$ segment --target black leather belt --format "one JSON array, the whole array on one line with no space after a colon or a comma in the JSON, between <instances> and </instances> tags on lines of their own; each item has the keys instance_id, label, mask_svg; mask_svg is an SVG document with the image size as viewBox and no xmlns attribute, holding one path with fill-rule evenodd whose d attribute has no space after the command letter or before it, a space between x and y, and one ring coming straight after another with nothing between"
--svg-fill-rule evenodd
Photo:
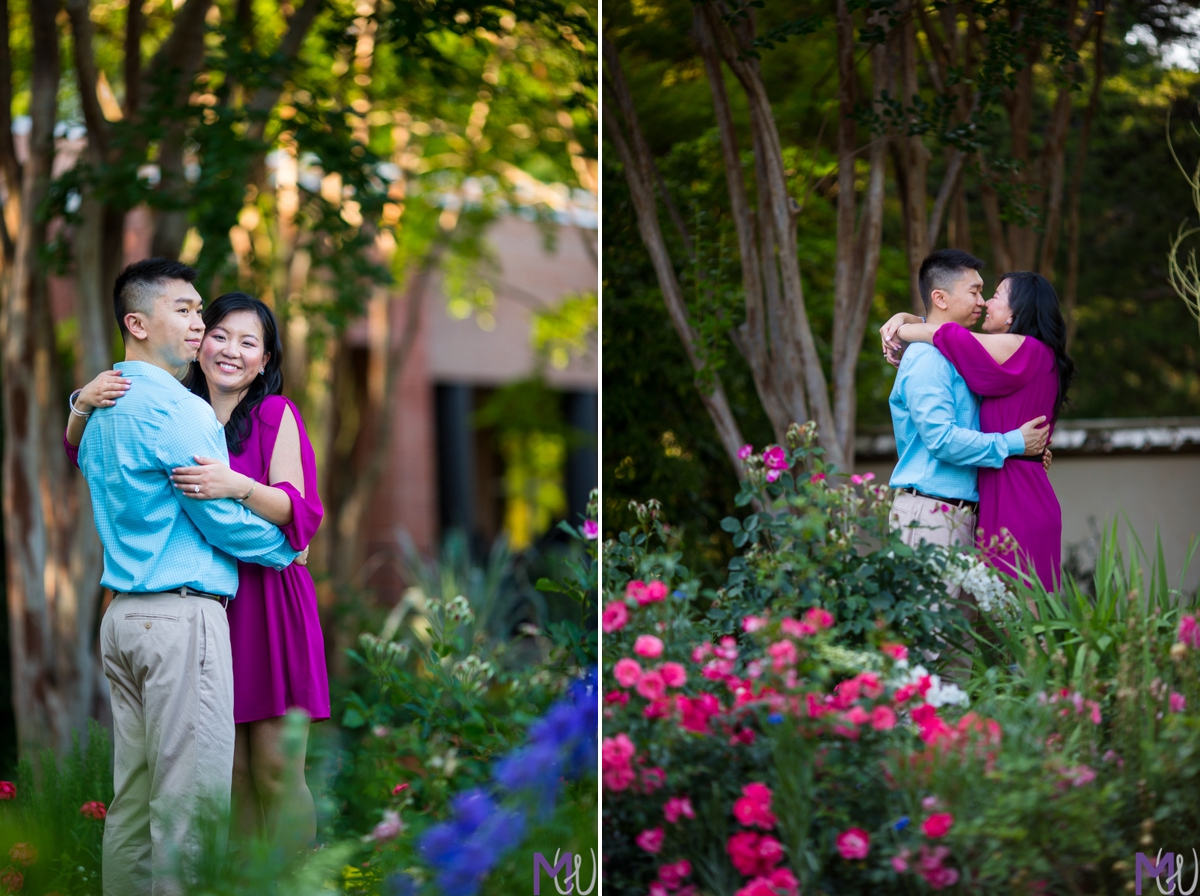
<instances>
[{"instance_id":1,"label":"black leather belt","mask_svg":"<svg viewBox=\"0 0 1200 896\"><path fill-rule=\"evenodd\" d=\"M188 586L182 586L178 588L168 589L152 593L171 594L178 595L182 598L195 597L210 599L219 602L223 607L227 607L228 601L228 596L219 595L195 589ZM135 597L137 593L123 592L114 592L114 599L122 594L128 594Z\"/></svg>"},{"instance_id":2,"label":"black leather belt","mask_svg":"<svg viewBox=\"0 0 1200 896\"><path fill-rule=\"evenodd\" d=\"M952 506L969 509L973 512L977 512L978 508L978 502L959 499L947 498L923 493L912 487L907 487L899 490L902 492L944 503Z\"/></svg>"}]
</instances>

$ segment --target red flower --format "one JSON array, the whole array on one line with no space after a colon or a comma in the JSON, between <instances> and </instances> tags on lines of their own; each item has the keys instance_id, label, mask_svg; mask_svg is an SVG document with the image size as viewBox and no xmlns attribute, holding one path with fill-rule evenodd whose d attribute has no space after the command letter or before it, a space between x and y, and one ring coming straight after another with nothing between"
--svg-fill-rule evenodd
<instances>
[{"instance_id":1,"label":"red flower","mask_svg":"<svg viewBox=\"0 0 1200 896\"><path fill-rule=\"evenodd\" d=\"M883 653L896 661L907 660L908 654L908 648L902 644L892 643L883 643L880 648Z\"/></svg>"},{"instance_id":2,"label":"red flower","mask_svg":"<svg viewBox=\"0 0 1200 896\"><path fill-rule=\"evenodd\" d=\"M1200 625L1194 615L1186 615L1181 618L1178 633L1178 639L1189 647L1194 648L1200 648Z\"/></svg>"},{"instance_id":3,"label":"red flower","mask_svg":"<svg viewBox=\"0 0 1200 896\"><path fill-rule=\"evenodd\" d=\"M0 800L9 800L15 798L16 794L16 789L14 784L9 781L0 781Z\"/></svg>"},{"instance_id":4,"label":"red flower","mask_svg":"<svg viewBox=\"0 0 1200 896\"><path fill-rule=\"evenodd\" d=\"M939 838L943 836L949 831L953 824L954 818L951 813L938 813L929 816L922 824L922 830L925 835L933 839Z\"/></svg>"},{"instance_id":5,"label":"red flower","mask_svg":"<svg viewBox=\"0 0 1200 896\"><path fill-rule=\"evenodd\" d=\"M863 859L868 855L870 847L870 836L866 831L860 828L851 828L839 834L835 842L838 851L843 858L849 860Z\"/></svg>"},{"instance_id":6,"label":"red flower","mask_svg":"<svg viewBox=\"0 0 1200 896\"><path fill-rule=\"evenodd\" d=\"M674 696L664 696L651 701L643 708L643 717L647 719L664 718L670 716L674 708Z\"/></svg>"},{"instance_id":7,"label":"red flower","mask_svg":"<svg viewBox=\"0 0 1200 896\"><path fill-rule=\"evenodd\" d=\"M777 896L777 892L772 883L767 877L756 877L745 886L735 892L734 896Z\"/></svg>"},{"instance_id":8,"label":"red flower","mask_svg":"<svg viewBox=\"0 0 1200 896\"><path fill-rule=\"evenodd\" d=\"M661 850L664 837L664 833L662 828L645 829L637 836L636 841L637 845L649 853L656 854Z\"/></svg>"},{"instance_id":9,"label":"red flower","mask_svg":"<svg viewBox=\"0 0 1200 896\"><path fill-rule=\"evenodd\" d=\"M38 854L35 848L29 844L24 842L20 842L15 844L10 848L9 853L10 858L19 865L27 866L36 862Z\"/></svg>"},{"instance_id":10,"label":"red flower","mask_svg":"<svg viewBox=\"0 0 1200 896\"><path fill-rule=\"evenodd\" d=\"M97 820L102 820L106 817L107 811L104 803L97 801L90 801L83 804L80 809L80 813L87 817Z\"/></svg>"},{"instance_id":11,"label":"red flower","mask_svg":"<svg viewBox=\"0 0 1200 896\"><path fill-rule=\"evenodd\" d=\"M624 691L611 691L605 694L605 703L618 703L622 705L628 704L629 698L629 694Z\"/></svg>"},{"instance_id":12,"label":"red flower","mask_svg":"<svg viewBox=\"0 0 1200 896\"><path fill-rule=\"evenodd\" d=\"M410 787L410 783L399 783L393 788L392 793L393 796L397 796L405 790Z\"/></svg>"},{"instance_id":13,"label":"red flower","mask_svg":"<svg viewBox=\"0 0 1200 896\"><path fill-rule=\"evenodd\" d=\"M22 874L10 866L0 872L0 886L4 887L8 893L13 893L19 891L23 886L24 880Z\"/></svg>"},{"instance_id":14,"label":"red flower","mask_svg":"<svg viewBox=\"0 0 1200 896\"><path fill-rule=\"evenodd\" d=\"M764 783L751 783L742 788L742 797L735 802L732 813L743 826L756 826L764 830L771 830L776 824L776 817L771 811L771 803L772 795L770 790Z\"/></svg>"},{"instance_id":15,"label":"red flower","mask_svg":"<svg viewBox=\"0 0 1200 896\"><path fill-rule=\"evenodd\" d=\"M771 470L785 470L789 467L784 450L778 446L771 446L764 451L762 456L764 465Z\"/></svg>"}]
</instances>

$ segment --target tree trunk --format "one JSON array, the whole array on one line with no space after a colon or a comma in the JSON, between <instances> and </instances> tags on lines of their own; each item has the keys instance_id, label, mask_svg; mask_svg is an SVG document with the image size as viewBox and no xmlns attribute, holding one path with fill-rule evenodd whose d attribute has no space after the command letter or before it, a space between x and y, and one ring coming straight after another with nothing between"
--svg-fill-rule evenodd
<instances>
[{"instance_id":1,"label":"tree trunk","mask_svg":"<svg viewBox=\"0 0 1200 896\"><path fill-rule=\"evenodd\" d=\"M82 731L104 686L95 657L93 630L99 595L100 556L88 502L62 451L46 451L48 445L58 446L65 423L65 408L55 366L55 345L45 292L44 267L37 258L47 230L36 212L48 194L54 152L53 139L60 72L56 1L30 4L33 47L30 152L23 173L20 223L11 273L7 280L0 323L3 342L3 415L4 419L3 496L8 607L12 656L13 696L18 742L23 754L44 747L67 750L74 732Z\"/></svg>"},{"instance_id":2,"label":"tree trunk","mask_svg":"<svg viewBox=\"0 0 1200 896\"><path fill-rule=\"evenodd\" d=\"M698 392L717 430L718 437L739 478L744 475L744 468L737 454L744 442L740 429L724 391L719 374L706 368L699 337L690 323L685 301L659 224L654 180L650 168L653 163L644 142L616 51L606 37L601 39L606 68L606 85L613 101L602 104L605 127L623 165L643 242L650 256L671 322L684 347L695 373ZM624 129L612 108L615 102L625 123Z\"/></svg>"}]
</instances>

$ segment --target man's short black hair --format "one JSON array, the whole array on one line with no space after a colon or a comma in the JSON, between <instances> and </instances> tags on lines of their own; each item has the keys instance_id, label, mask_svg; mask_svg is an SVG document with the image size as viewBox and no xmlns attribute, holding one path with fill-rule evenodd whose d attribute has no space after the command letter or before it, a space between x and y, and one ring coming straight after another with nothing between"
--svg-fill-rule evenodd
<instances>
[{"instance_id":1,"label":"man's short black hair","mask_svg":"<svg viewBox=\"0 0 1200 896\"><path fill-rule=\"evenodd\" d=\"M128 265L116 279L113 292L114 311L123 340L129 336L124 317L132 311L150 312L154 301L160 294L165 283L171 280L180 280L192 284L197 276L197 271L189 265L166 257L153 257Z\"/></svg>"},{"instance_id":2,"label":"man's short black hair","mask_svg":"<svg viewBox=\"0 0 1200 896\"><path fill-rule=\"evenodd\" d=\"M933 252L923 260L919 273L919 289L927 316L932 308L931 292L935 289L949 290L967 270L980 270L985 266L983 261L967 252L959 249L944 249Z\"/></svg>"}]
</instances>

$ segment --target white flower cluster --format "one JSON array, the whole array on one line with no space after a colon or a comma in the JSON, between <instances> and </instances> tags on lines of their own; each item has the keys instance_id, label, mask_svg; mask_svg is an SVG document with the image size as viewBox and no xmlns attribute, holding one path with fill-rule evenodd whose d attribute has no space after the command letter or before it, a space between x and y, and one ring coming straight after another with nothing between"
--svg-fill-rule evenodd
<instances>
[{"instance_id":1,"label":"white flower cluster","mask_svg":"<svg viewBox=\"0 0 1200 896\"><path fill-rule=\"evenodd\" d=\"M462 595L458 595L445 604L446 617L453 622L470 624L474 619L474 614L469 602L466 597Z\"/></svg>"},{"instance_id":2,"label":"white flower cluster","mask_svg":"<svg viewBox=\"0 0 1200 896\"><path fill-rule=\"evenodd\" d=\"M476 655L472 654L453 664L452 674L460 680L466 686L480 691L495 674L495 669L490 662L482 660Z\"/></svg>"},{"instance_id":3,"label":"white flower cluster","mask_svg":"<svg viewBox=\"0 0 1200 896\"><path fill-rule=\"evenodd\" d=\"M966 692L953 683L943 682L938 674L930 674L921 664L908 669L907 661L901 660L894 665L900 677L893 679L897 687L918 683L924 677L928 675L931 685L924 698L927 703L935 707L950 705L956 705L965 707L969 705L969 697Z\"/></svg>"},{"instance_id":4,"label":"white flower cluster","mask_svg":"<svg viewBox=\"0 0 1200 896\"><path fill-rule=\"evenodd\" d=\"M980 610L991 616L1012 618L1018 614L1018 604L998 574L990 567L966 554L960 553L951 556L942 578L943 583L949 588L957 587L974 597Z\"/></svg>"}]
</instances>

